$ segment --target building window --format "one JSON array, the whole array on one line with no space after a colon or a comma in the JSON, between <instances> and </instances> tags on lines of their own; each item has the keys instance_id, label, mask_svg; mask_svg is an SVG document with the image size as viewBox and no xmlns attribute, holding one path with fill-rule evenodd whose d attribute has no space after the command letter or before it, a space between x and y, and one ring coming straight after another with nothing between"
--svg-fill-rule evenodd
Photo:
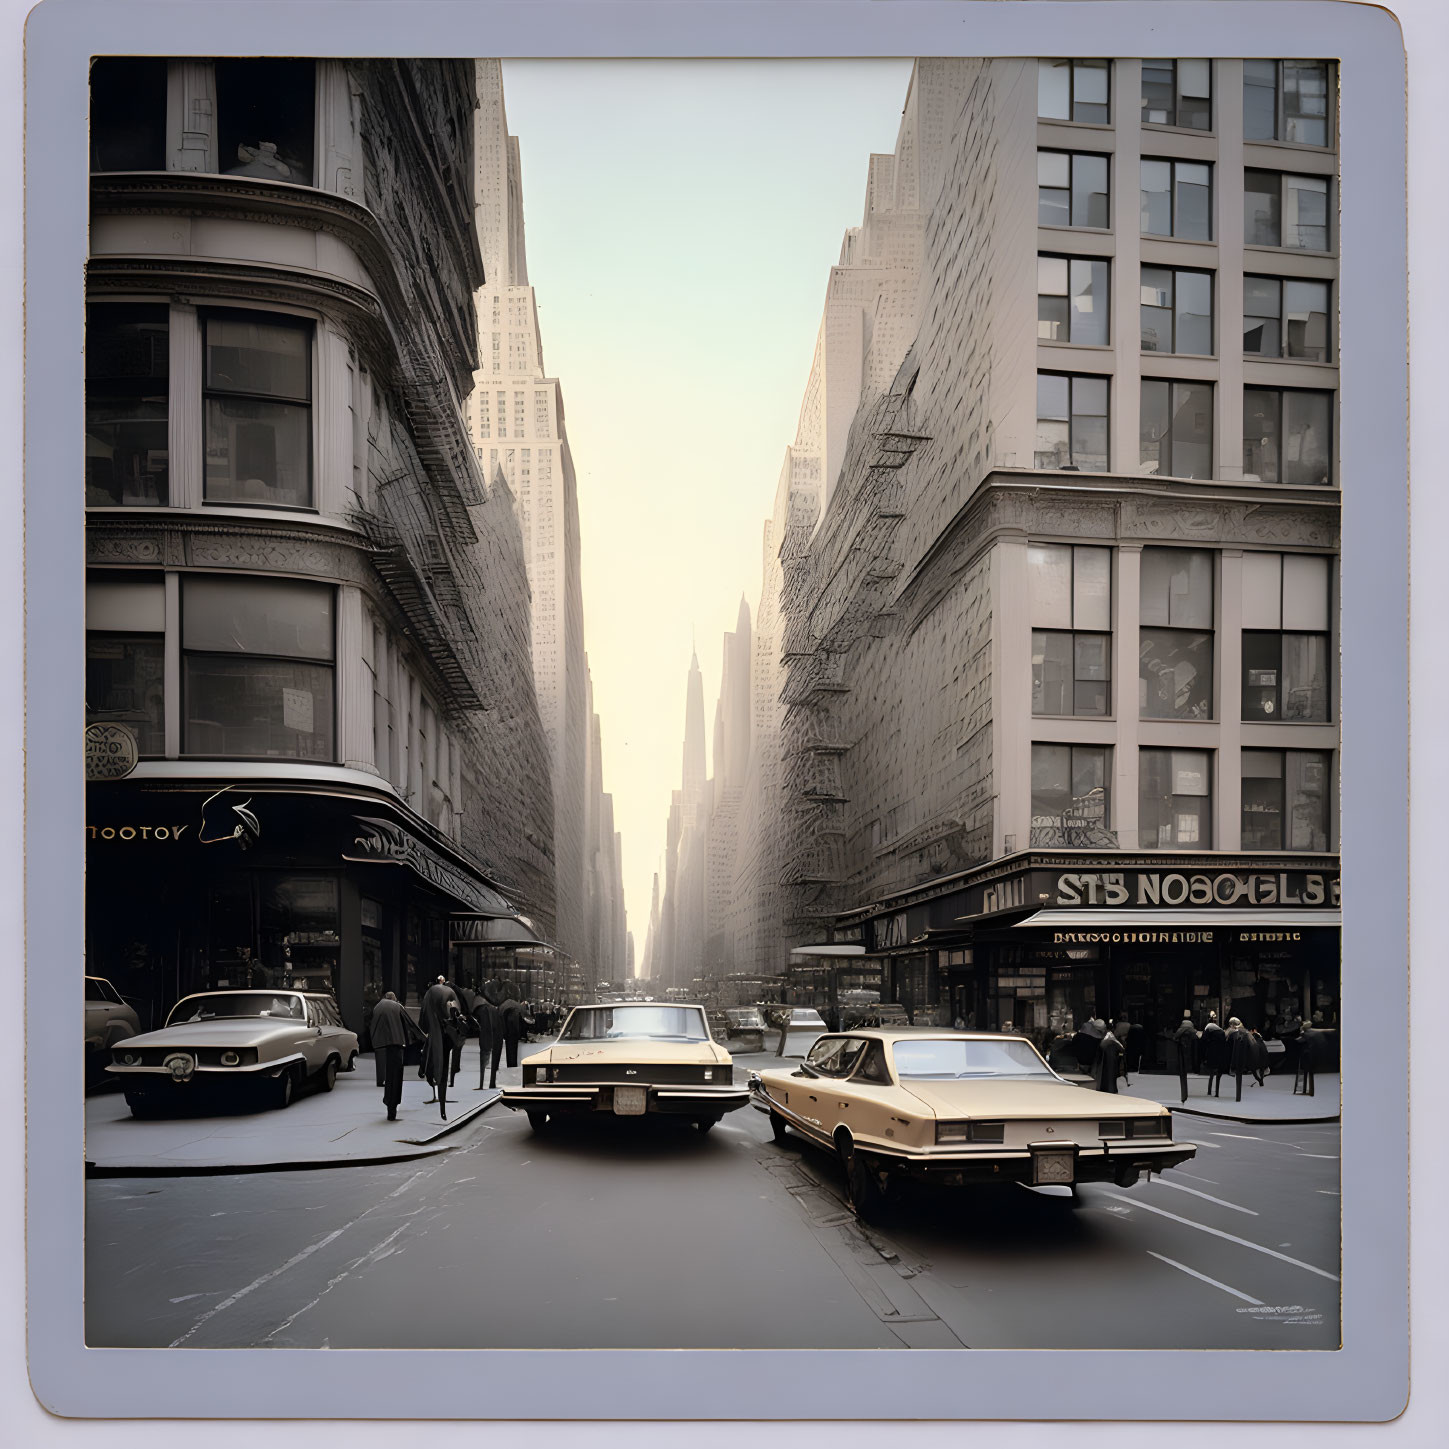
<instances>
[{"instance_id":1,"label":"building window","mask_svg":"<svg viewBox=\"0 0 1449 1449\"><path fill-rule=\"evenodd\" d=\"M1029 592L1032 628L1033 714L1049 716L1107 716L1110 712L1111 602L1111 550L1105 547L1035 544L1028 547Z\"/></svg>"},{"instance_id":2,"label":"building window","mask_svg":"<svg viewBox=\"0 0 1449 1449\"><path fill-rule=\"evenodd\" d=\"M106 721L127 724L135 734L141 756L164 755L164 634L129 634L91 631L87 632L86 677L86 721Z\"/></svg>"},{"instance_id":3,"label":"building window","mask_svg":"<svg viewBox=\"0 0 1449 1449\"><path fill-rule=\"evenodd\" d=\"M1324 391L1248 388L1244 392L1244 468L1246 481L1327 486L1332 485L1332 393Z\"/></svg>"},{"instance_id":4,"label":"building window","mask_svg":"<svg viewBox=\"0 0 1449 1449\"><path fill-rule=\"evenodd\" d=\"M167 159L167 63L164 59L119 57L95 59L90 71L90 116L91 170L96 172L165 171Z\"/></svg>"},{"instance_id":5,"label":"building window","mask_svg":"<svg viewBox=\"0 0 1449 1449\"><path fill-rule=\"evenodd\" d=\"M315 119L315 63L309 60L273 59L216 60L215 76L219 169L221 173L308 186L313 182Z\"/></svg>"},{"instance_id":6,"label":"building window","mask_svg":"<svg viewBox=\"0 0 1449 1449\"><path fill-rule=\"evenodd\" d=\"M1142 63L1142 106L1141 119L1144 124L1165 125L1206 131L1211 129L1211 62L1205 59L1174 60L1144 59Z\"/></svg>"},{"instance_id":7,"label":"building window","mask_svg":"<svg viewBox=\"0 0 1449 1449\"><path fill-rule=\"evenodd\" d=\"M1329 182L1325 176L1304 176L1248 168L1244 174L1244 241L1246 245L1325 251L1330 249Z\"/></svg>"},{"instance_id":8,"label":"building window","mask_svg":"<svg viewBox=\"0 0 1449 1449\"><path fill-rule=\"evenodd\" d=\"M1038 256L1038 337L1040 341L1103 346L1109 343L1109 263L1105 260L1056 256Z\"/></svg>"},{"instance_id":9,"label":"building window","mask_svg":"<svg viewBox=\"0 0 1449 1449\"><path fill-rule=\"evenodd\" d=\"M195 574L182 580L183 754L228 757L264 757L331 761L334 757L334 590L327 585L291 580L263 580Z\"/></svg>"},{"instance_id":10,"label":"building window","mask_svg":"<svg viewBox=\"0 0 1449 1449\"><path fill-rule=\"evenodd\" d=\"M1328 62L1319 60L1244 60L1244 138L1249 141L1283 141L1323 147L1330 143Z\"/></svg>"},{"instance_id":11,"label":"building window","mask_svg":"<svg viewBox=\"0 0 1449 1449\"><path fill-rule=\"evenodd\" d=\"M1150 474L1209 480L1213 475L1212 427L1213 421L1213 386L1209 383L1172 381L1143 378L1141 386L1140 429L1140 457L1144 470Z\"/></svg>"},{"instance_id":12,"label":"building window","mask_svg":"<svg viewBox=\"0 0 1449 1449\"><path fill-rule=\"evenodd\" d=\"M1110 62L1106 60L1041 59L1038 72L1038 116L1042 119L1107 124L1109 120L1109 92Z\"/></svg>"},{"instance_id":13,"label":"building window","mask_svg":"<svg viewBox=\"0 0 1449 1449\"><path fill-rule=\"evenodd\" d=\"M1246 851L1267 850L1325 851L1329 849L1329 755L1318 751L1273 751L1244 749L1241 756L1241 849Z\"/></svg>"},{"instance_id":14,"label":"building window","mask_svg":"<svg viewBox=\"0 0 1449 1449\"><path fill-rule=\"evenodd\" d=\"M1109 751L1107 747L1033 743L1031 757L1032 792L1031 803L1031 832L1033 845L1065 845L1076 843L1102 842L1102 833L1111 828Z\"/></svg>"},{"instance_id":15,"label":"building window","mask_svg":"<svg viewBox=\"0 0 1449 1449\"><path fill-rule=\"evenodd\" d=\"M237 503L304 508L312 505L311 451L311 324L265 313L213 313L204 318L205 501L216 503Z\"/></svg>"},{"instance_id":16,"label":"building window","mask_svg":"<svg viewBox=\"0 0 1449 1449\"><path fill-rule=\"evenodd\" d=\"M1141 186L1141 227L1143 234L1206 241L1212 239L1212 167L1205 163L1143 158L1140 165Z\"/></svg>"},{"instance_id":17,"label":"building window","mask_svg":"<svg viewBox=\"0 0 1449 1449\"><path fill-rule=\"evenodd\" d=\"M1141 270L1141 351L1209 356L1213 354L1213 278L1210 272L1143 266Z\"/></svg>"},{"instance_id":18,"label":"building window","mask_svg":"<svg viewBox=\"0 0 1449 1449\"><path fill-rule=\"evenodd\" d=\"M1149 547L1142 550L1140 581L1139 682L1140 718L1206 720L1213 717L1213 554L1207 550Z\"/></svg>"},{"instance_id":19,"label":"building window","mask_svg":"<svg viewBox=\"0 0 1449 1449\"><path fill-rule=\"evenodd\" d=\"M1104 229L1111 228L1107 156L1082 153L1042 150L1038 152L1039 225L1086 227Z\"/></svg>"},{"instance_id":20,"label":"building window","mask_svg":"<svg viewBox=\"0 0 1449 1449\"><path fill-rule=\"evenodd\" d=\"M1243 562L1242 720L1326 722L1329 718L1330 561L1324 556L1248 552Z\"/></svg>"},{"instance_id":21,"label":"building window","mask_svg":"<svg viewBox=\"0 0 1449 1449\"><path fill-rule=\"evenodd\" d=\"M1319 362L1328 362L1330 355L1330 284L1326 282L1249 275L1244 277L1244 354Z\"/></svg>"},{"instance_id":22,"label":"building window","mask_svg":"<svg viewBox=\"0 0 1449 1449\"><path fill-rule=\"evenodd\" d=\"M1106 471L1108 466L1108 380L1104 377L1043 373L1037 373L1037 424L1034 463L1037 468Z\"/></svg>"},{"instance_id":23,"label":"building window","mask_svg":"<svg viewBox=\"0 0 1449 1449\"><path fill-rule=\"evenodd\" d=\"M168 502L168 419L169 347L168 308L163 305L101 304L87 307L86 354L86 421L85 460L87 506L158 506Z\"/></svg>"},{"instance_id":24,"label":"building window","mask_svg":"<svg viewBox=\"0 0 1449 1449\"><path fill-rule=\"evenodd\" d=\"M1169 749L1142 749L1139 753L1139 849L1174 847L1205 849L1212 847L1210 757L1208 751Z\"/></svg>"}]
</instances>

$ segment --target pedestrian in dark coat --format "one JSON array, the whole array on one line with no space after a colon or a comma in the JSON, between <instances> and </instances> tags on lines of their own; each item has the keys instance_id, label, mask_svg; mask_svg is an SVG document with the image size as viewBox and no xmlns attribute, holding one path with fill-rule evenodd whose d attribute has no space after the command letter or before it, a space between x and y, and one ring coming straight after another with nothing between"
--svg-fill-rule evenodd
<instances>
[{"instance_id":1,"label":"pedestrian in dark coat","mask_svg":"<svg viewBox=\"0 0 1449 1449\"><path fill-rule=\"evenodd\" d=\"M1206 1095L1219 1096L1222 1076L1229 1066L1230 1048L1226 1035L1218 1021L1216 1012L1211 1012L1201 1034L1202 1064L1208 1079Z\"/></svg>"},{"instance_id":2,"label":"pedestrian in dark coat","mask_svg":"<svg viewBox=\"0 0 1449 1449\"><path fill-rule=\"evenodd\" d=\"M1073 1036L1073 1048L1082 1071L1094 1074L1103 1034L1103 1025L1099 1020L1089 1017Z\"/></svg>"},{"instance_id":3,"label":"pedestrian in dark coat","mask_svg":"<svg viewBox=\"0 0 1449 1449\"><path fill-rule=\"evenodd\" d=\"M474 1016L478 1024L480 1053L480 1075L479 1090L484 1089L487 1075L487 1087L497 1087L496 1079L503 1049L502 1009L503 991L496 980L485 983L475 1003Z\"/></svg>"},{"instance_id":4,"label":"pedestrian in dark coat","mask_svg":"<svg viewBox=\"0 0 1449 1449\"><path fill-rule=\"evenodd\" d=\"M1132 1054L1134 1047L1134 1037L1140 1037L1141 1033L1125 1017L1113 1023L1112 1031L1122 1046L1122 1068L1120 1074L1124 1085L1131 1087L1130 1076Z\"/></svg>"},{"instance_id":5,"label":"pedestrian in dark coat","mask_svg":"<svg viewBox=\"0 0 1449 1449\"><path fill-rule=\"evenodd\" d=\"M1267 1045L1257 1027L1249 1030L1252 1072L1256 1085L1261 1086L1265 1085L1264 1077L1268 1066L1268 1056Z\"/></svg>"},{"instance_id":6,"label":"pedestrian in dark coat","mask_svg":"<svg viewBox=\"0 0 1449 1449\"><path fill-rule=\"evenodd\" d=\"M503 1003L501 1009L503 1037L507 1055L507 1064L510 1068L518 1065L518 1051L519 1043L526 1029L531 1029L535 1024L533 1018L525 1013L529 1002L516 1000L510 988L510 993Z\"/></svg>"},{"instance_id":7,"label":"pedestrian in dark coat","mask_svg":"<svg viewBox=\"0 0 1449 1449\"><path fill-rule=\"evenodd\" d=\"M439 1102L441 1119L446 1120L446 1096L454 1044L460 1027L461 1007L454 989L440 976L424 995L420 1009L419 1024L426 1033L428 1040L426 1059L427 1079L434 1089L435 1096L426 1100Z\"/></svg>"},{"instance_id":8,"label":"pedestrian in dark coat","mask_svg":"<svg viewBox=\"0 0 1449 1449\"><path fill-rule=\"evenodd\" d=\"M403 1061L406 1045L411 1038L421 1035L419 1029L398 1002L394 993L389 992L374 1006L371 1021L371 1042L381 1067L383 1099L389 1121L397 1120L397 1109L402 1099Z\"/></svg>"},{"instance_id":9,"label":"pedestrian in dark coat","mask_svg":"<svg viewBox=\"0 0 1449 1449\"><path fill-rule=\"evenodd\" d=\"M1313 1096L1316 1067L1322 1059L1323 1045L1323 1034L1311 1023L1304 1023L1299 1036L1298 1064L1295 1079L1294 1093Z\"/></svg>"},{"instance_id":10,"label":"pedestrian in dark coat","mask_svg":"<svg viewBox=\"0 0 1449 1449\"><path fill-rule=\"evenodd\" d=\"M462 1053L467 1034L467 1019L471 1014L467 1009L462 993L450 982L445 983L453 990L458 1004L457 1019L454 1024L456 1029L451 1036L449 1087L455 1086L457 1074L461 1067Z\"/></svg>"},{"instance_id":11,"label":"pedestrian in dark coat","mask_svg":"<svg viewBox=\"0 0 1449 1449\"><path fill-rule=\"evenodd\" d=\"M1241 1101L1242 1080L1245 1073L1251 1073L1253 1065L1253 1052L1251 1038L1239 1019L1235 1017L1230 1019L1226 1035L1229 1052L1228 1070L1235 1077L1236 1089L1235 1101Z\"/></svg>"},{"instance_id":12,"label":"pedestrian in dark coat","mask_svg":"<svg viewBox=\"0 0 1449 1449\"><path fill-rule=\"evenodd\" d=\"M1174 1034L1174 1041L1177 1059L1177 1068L1180 1081L1181 1100L1184 1104L1188 1098L1188 1075L1192 1068L1199 1035L1194 1026L1189 1011L1184 1011L1182 1021Z\"/></svg>"},{"instance_id":13,"label":"pedestrian in dark coat","mask_svg":"<svg viewBox=\"0 0 1449 1449\"><path fill-rule=\"evenodd\" d=\"M1103 1092L1118 1093L1117 1079L1122 1057L1122 1046L1115 1034L1109 1029L1105 1033L1100 1042L1097 1089Z\"/></svg>"}]
</instances>

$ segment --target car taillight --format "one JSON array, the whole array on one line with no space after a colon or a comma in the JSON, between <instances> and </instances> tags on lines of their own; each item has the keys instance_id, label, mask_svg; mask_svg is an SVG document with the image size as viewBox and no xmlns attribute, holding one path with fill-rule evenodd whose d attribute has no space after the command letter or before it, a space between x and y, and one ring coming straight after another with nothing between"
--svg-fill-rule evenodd
<instances>
[{"instance_id":1,"label":"car taillight","mask_svg":"<svg viewBox=\"0 0 1449 1449\"><path fill-rule=\"evenodd\" d=\"M999 1144L1004 1142L1004 1122L972 1122L969 1129L969 1140L975 1143L992 1143Z\"/></svg>"},{"instance_id":2,"label":"car taillight","mask_svg":"<svg viewBox=\"0 0 1449 1449\"><path fill-rule=\"evenodd\" d=\"M1155 1117L1134 1119L1129 1121L1130 1136L1134 1138L1155 1137L1171 1137L1171 1120L1170 1113Z\"/></svg>"}]
</instances>

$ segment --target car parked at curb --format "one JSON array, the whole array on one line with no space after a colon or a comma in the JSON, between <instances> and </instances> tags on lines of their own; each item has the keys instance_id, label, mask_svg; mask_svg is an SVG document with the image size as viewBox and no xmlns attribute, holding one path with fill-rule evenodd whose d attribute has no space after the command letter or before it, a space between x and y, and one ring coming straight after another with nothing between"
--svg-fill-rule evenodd
<instances>
[{"instance_id":1,"label":"car parked at curb","mask_svg":"<svg viewBox=\"0 0 1449 1449\"><path fill-rule=\"evenodd\" d=\"M573 1008L552 1046L522 1061L522 1086L503 1089L503 1105L526 1112L532 1130L538 1134L562 1117L606 1113L615 1116L670 1115L689 1119L705 1134L728 1112L748 1105L749 1088L736 1082L730 1053L713 1041L704 1007L693 1004L666 1002L616 1002Z\"/></svg>"},{"instance_id":2,"label":"car parked at curb","mask_svg":"<svg viewBox=\"0 0 1449 1449\"><path fill-rule=\"evenodd\" d=\"M1058 1076L1027 1039L990 1033L864 1030L821 1036L798 1067L770 1069L751 1075L752 1105L768 1114L777 1143L791 1131L840 1156L853 1206L868 1221L881 1215L902 1176L949 1186L995 1183L1066 1186L1074 1191L1081 1181L1135 1185L1143 1172L1159 1172L1193 1158L1196 1146L1172 1140L1172 1112L1156 1102L1123 1095L1090 1093Z\"/></svg>"},{"instance_id":3,"label":"car parked at curb","mask_svg":"<svg viewBox=\"0 0 1449 1449\"><path fill-rule=\"evenodd\" d=\"M84 1023L84 1066L87 1085L96 1085L106 1080L105 1073L112 1047L121 1041L136 1035L141 1028L135 1009L125 1001L107 979L87 975L85 979Z\"/></svg>"},{"instance_id":4,"label":"car parked at curb","mask_svg":"<svg viewBox=\"0 0 1449 1449\"><path fill-rule=\"evenodd\" d=\"M315 1081L322 1091L330 1091L339 1071L353 1071L359 1050L358 1037L345 1026L335 1001L326 993L266 989L204 992L183 998L170 1012L162 1029L130 1037L112 1049L109 1071L120 1080L133 1116L144 1117L187 1106L248 1099L259 1106L286 1107L306 1081Z\"/></svg>"}]
</instances>

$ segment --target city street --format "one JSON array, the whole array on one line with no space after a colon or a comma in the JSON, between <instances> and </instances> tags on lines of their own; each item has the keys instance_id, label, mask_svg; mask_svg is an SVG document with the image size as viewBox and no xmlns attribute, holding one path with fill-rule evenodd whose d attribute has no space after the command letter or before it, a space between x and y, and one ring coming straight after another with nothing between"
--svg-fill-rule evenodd
<instances>
[{"instance_id":1,"label":"city street","mask_svg":"<svg viewBox=\"0 0 1449 1449\"><path fill-rule=\"evenodd\" d=\"M94 1179L87 1184L87 1340L90 1346L836 1348L891 1347L1334 1348L1338 1341L1339 1130L1336 1124L1269 1125L1177 1116L1176 1135L1199 1143L1196 1160L1138 1187L1084 1186L1079 1205L1025 1189L908 1192L884 1229L865 1229L848 1209L836 1163L797 1139L776 1147L764 1116L749 1108L732 1114L706 1138L670 1121L591 1121L535 1138L522 1116L496 1106L461 1132L459 1148L420 1162L223 1176Z\"/></svg>"}]
</instances>

